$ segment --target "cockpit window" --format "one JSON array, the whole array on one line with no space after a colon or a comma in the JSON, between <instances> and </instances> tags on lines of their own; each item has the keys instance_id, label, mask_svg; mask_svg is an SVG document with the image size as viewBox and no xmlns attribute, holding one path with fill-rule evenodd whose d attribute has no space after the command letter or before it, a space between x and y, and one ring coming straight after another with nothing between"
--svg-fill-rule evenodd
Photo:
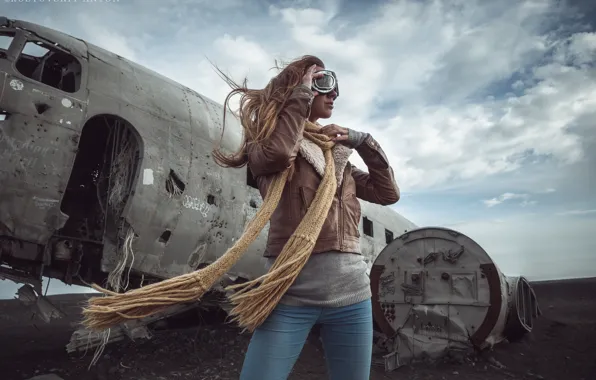
<instances>
[{"instance_id":1,"label":"cockpit window","mask_svg":"<svg viewBox=\"0 0 596 380\"><path fill-rule=\"evenodd\" d=\"M16 63L17 70L23 75L34 80L53 87L68 93L73 93L79 90L81 79L81 64L75 57L59 48L40 41L28 41L25 45Z\"/></svg>"},{"instance_id":2,"label":"cockpit window","mask_svg":"<svg viewBox=\"0 0 596 380\"><path fill-rule=\"evenodd\" d=\"M38 58L41 58L47 54L49 50L48 49L43 47L43 43L39 42L27 42L23 49L22 54Z\"/></svg>"},{"instance_id":3,"label":"cockpit window","mask_svg":"<svg viewBox=\"0 0 596 380\"><path fill-rule=\"evenodd\" d=\"M5 33L0 33L0 58L6 58L7 54L7 52L14 38L14 34L13 33L9 33L3 32Z\"/></svg>"}]
</instances>

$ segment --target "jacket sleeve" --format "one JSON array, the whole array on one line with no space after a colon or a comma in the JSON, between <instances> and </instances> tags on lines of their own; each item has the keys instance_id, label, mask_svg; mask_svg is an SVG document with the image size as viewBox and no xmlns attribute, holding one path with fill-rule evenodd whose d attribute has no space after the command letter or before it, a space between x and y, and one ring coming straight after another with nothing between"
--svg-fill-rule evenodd
<instances>
[{"instance_id":1,"label":"jacket sleeve","mask_svg":"<svg viewBox=\"0 0 596 380\"><path fill-rule=\"evenodd\" d=\"M307 87L303 85L299 85L293 91L287 100L278 116L277 124L269 137L265 140L257 142L248 142L247 147L248 165L254 177L269 175L282 171L289 167L293 162L297 156L302 139L305 126L305 121L309 116L312 103L314 96L311 90Z\"/></svg>"},{"instance_id":2,"label":"jacket sleeve","mask_svg":"<svg viewBox=\"0 0 596 380\"><path fill-rule=\"evenodd\" d=\"M396 203L400 198L400 190L394 179L394 174L392 169L385 154L377 142L369 135L368 135L362 144L357 147L356 150L362 158L368 169L368 173L359 169L352 165L352 175L356 184L356 196L363 200L382 205L390 205Z\"/></svg>"}]
</instances>

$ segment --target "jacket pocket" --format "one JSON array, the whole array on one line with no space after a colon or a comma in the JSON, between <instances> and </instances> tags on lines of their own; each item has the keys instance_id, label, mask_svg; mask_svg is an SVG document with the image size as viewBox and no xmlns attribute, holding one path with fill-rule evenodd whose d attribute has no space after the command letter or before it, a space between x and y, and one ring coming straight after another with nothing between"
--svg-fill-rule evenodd
<instances>
[{"instance_id":1,"label":"jacket pocket","mask_svg":"<svg viewBox=\"0 0 596 380\"><path fill-rule=\"evenodd\" d=\"M343 207L344 217L344 224L343 228L345 237L359 238L360 236L359 226L361 214L361 208L359 200L357 198L355 193L352 193L344 198L344 203L345 207Z\"/></svg>"},{"instance_id":2,"label":"jacket pocket","mask_svg":"<svg viewBox=\"0 0 596 380\"><path fill-rule=\"evenodd\" d=\"M330 240L337 239L339 242L339 228L338 230L339 215L338 198L334 196L333 202L331 206L326 219L323 225L319 238L321 240ZM301 186L299 190L301 202L300 213L300 217L304 218L308 209L314 200L317 191L308 187Z\"/></svg>"}]
</instances>

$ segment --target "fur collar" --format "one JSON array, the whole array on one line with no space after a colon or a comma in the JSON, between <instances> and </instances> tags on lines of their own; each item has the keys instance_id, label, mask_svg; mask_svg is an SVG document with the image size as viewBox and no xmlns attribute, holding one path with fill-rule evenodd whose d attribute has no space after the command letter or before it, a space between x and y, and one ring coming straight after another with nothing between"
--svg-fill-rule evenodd
<instances>
[{"instance_id":1,"label":"fur collar","mask_svg":"<svg viewBox=\"0 0 596 380\"><path fill-rule=\"evenodd\" d=\"M325 161L324 155L322 149L317 145L304 137L300 146L299 152L305 159L308 162L313 166L315 170L321 177L324 175ZM335 163L335 173L338 187L342 183L344 172L350 156L352 154L353 150L341 144L336 144L332 150L333 156Z\"/></svg>"}]
</instances>

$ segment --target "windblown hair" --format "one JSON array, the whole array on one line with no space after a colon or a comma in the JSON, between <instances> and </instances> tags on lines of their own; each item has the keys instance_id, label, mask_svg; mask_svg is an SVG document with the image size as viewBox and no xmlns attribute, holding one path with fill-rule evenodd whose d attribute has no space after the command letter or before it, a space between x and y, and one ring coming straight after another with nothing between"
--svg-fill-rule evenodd
<instances>
[{"instance_id":1,"label":"windblown hair","mask_svg":"<svg viewBox=\"0 0 596 380\"><path fill-rule=\"evenodd\" d=\"M278 116L288 98L295 87L300 84L309 67L315 64L324 68L323 61L314 56L306 55L287 64L282 69L276 60L276 69L281 70L267 85L264 89L248 89L246 78L240 86L217 68L218 72L233 90L225 98L224 107L230 109L229 102L230 98L237 94L241 94L238 114L243 130L242 146L237 151L228 156L222 153L219 146L213 150L213 157L220 166L237 168L242 167L248 163L247 148L248 143L257 143L268 138L276 126ZM226 112L224 112L223 121L222 140L225 129Z\"/></svg>"}]
</instances>

